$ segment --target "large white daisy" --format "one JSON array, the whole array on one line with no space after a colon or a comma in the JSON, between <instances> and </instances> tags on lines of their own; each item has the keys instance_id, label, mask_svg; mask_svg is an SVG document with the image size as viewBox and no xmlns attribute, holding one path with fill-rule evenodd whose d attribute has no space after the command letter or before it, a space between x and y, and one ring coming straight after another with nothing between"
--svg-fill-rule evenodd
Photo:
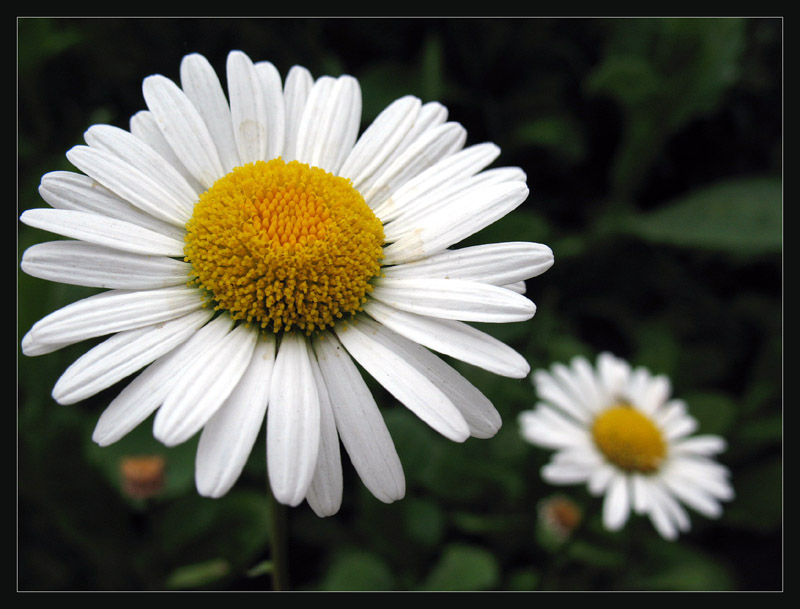
<instances>
[{"instance_id":1,"label":"large white daisy","mask_svg":"<svg viewBox=\"0 0 800 609\"><path fill-rule=\"evenodd\" d=\"M709 518L719 517L723 511L720 502L734 498L728 470L712 458L725 449L724 439L714 435L689 436L697 429L697 421L688 414L685 402L670 398L671 386L669 379L662 375L653 375L643 367L632 369L627 362L608 353L598 356L596 369L584 357L575 357L569 366L556 363L549 370L536 370L532 376L540 401L534 410L521 412L519 419L522 436L534 445L558 451L542 470L543 479L553 484L563 485L585 483L592 495L603 495L603 525L612 531L622 529L631 513L647 514L658 532L666 539L673 539L690 528L690 521L682 503Z\"/></svg>"},{"instance_id":2,"label":"large white daisy","mask_svg":"<svg viewBox=\"0 0 800 609\"><path fill-rule=\"evenodd\" d=\"M183 58L179 85L159 74L143 80L146 109L132 116L129 131L107 125L93 125L66 157L83 173L55 172L43 176L39 193L53 207L23 212L22 222L70 238L36 245L25 251L21 267L26 273L47 280L108 289L45 316L23 337L23 353L37 356L92 337L110 336L67 368L52 393L60 404L76 403L141 370L104 411L92 436L101 446L115 442L155 412L153 434L166 445L176 445L201 432L196 460L196 485L201 495L221 497L238 478L266 416L267 463L271 487L278 501L294 506L306 499L319 516L339 510L342 488L339 440L366 486L378 499L389 503L405 495L404 476L392 440L356 362L397 399L438 432L455 441L494 435L502 423L490 401L430 349L515 379L527 376L530 367L515 350L463 322L516 322L532 318L536 307L523 295L524 281L545 271L553 262L552 250L541 244L514 242L452 249L462 240L515 209L528 195L525 174L518 168L485 169L500 153L491 142L465 147L466 129L448 120L446 107L408 96L391 103L360 136L361 96L358 81L350 76L313 78L307 69L295 65L283 83L275 67L234 50L227 58L227 95L209 61L196 53Z\"/></svg>"}]
</instances>

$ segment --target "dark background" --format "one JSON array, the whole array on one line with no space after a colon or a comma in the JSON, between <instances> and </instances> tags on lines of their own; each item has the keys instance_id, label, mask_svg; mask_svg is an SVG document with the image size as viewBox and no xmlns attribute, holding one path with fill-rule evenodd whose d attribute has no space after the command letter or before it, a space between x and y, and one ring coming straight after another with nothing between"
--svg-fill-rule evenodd
<instances>
[{"instance_id":1,"label":"dark background","mask_svg":"<svg viewBox=\"0 0 800 609\"><path fill-rule=\"evenodd\" d=\"M469 132L468 145L491 140L503 149L497 165L518 165L527 172L531 195L521 208L475 237L474 242L525 240L546 243L555 251L555 267L527 284L538 311L530 322L485 328L526 355L534 369L607 350L672 378L675 395L686 400L703 433L721 434L730 445L720 460L731 469L737 496L717 522L692 514L692 530L675 542L662 541L646 519L635 516L619 534L604 532L599 519L601 501L579 487L550 488L538 475L549 454L521 441L515 417L537 400L530 382L502 378L456 364L499 408L505 425L496 438L456 444L445 441L375 387L406 472L407 498L387 507L370 496L345 460L345 498L340 514L319 520L305 504L288 513L290 574L295 590L778 590L783 588L782 342L782 78L783 22L779 19L341 19L20 19L17 23L18 211L46 205L36 193L45 172L71 168L63 155L96 122L128 127L128 117L144 107L140 81L155 71L177 80L180 57L190 52L204 53L223 76L227 51L240 48L254 60L272 60L283 76L294 63L307 66L314 75L350 73L362 84L364 126L390 101L408 93L444 103ZM199 498L193 486L194 441L169 450L152 440L149 421L114 446L102 449L90 442L94 423L119 386L73 406L57 406L49 392L63 370L92 345L84 343L33 359L18 354L17 479L17 590L270 589L263 433L242 478L223 500ZM18 340L42 316L92 291L43 281L18 273ZM122 457L160 453L167 463L164 491L148 500L130 498L120 487ZM539 502L556 494L568 496L582 511L581 523L566 542L557 543L536 518ZM53 236L18 224L18 252Z\"/></svg>"}]
</instances>

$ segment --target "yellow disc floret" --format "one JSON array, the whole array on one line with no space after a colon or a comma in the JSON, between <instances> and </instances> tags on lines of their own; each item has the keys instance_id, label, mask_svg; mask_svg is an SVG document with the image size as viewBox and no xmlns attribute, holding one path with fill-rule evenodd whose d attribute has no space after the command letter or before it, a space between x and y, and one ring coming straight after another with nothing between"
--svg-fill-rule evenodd
<instances>
[{"instance_id":1,"label":"yellow disc floret","mask_svg":"<svg viewBox=\"0 0 800 609\"><path fill-rule=\"evenodd\" d=\"M239 167L219 180L199 198L187 227L185 259L192 264L193 282L207 291L216 309L226 311L235 319L257 324L263 329L274 332L300 330L307 334L332 326L335 321L359 311L372 287L368 282L379 273L384 235L381 223L348 180L295 161L288 163L279 158L266 162L260 161Z\"/></svg>"},{"instance_id":2,"label":"yellow disc floret","mask_svg":"<svg viewBox=\"0 0 800 609\"><path fill-rule=\"evenodd\" d=\"M625 403L619 403L604 411L596 417L591 430L593 438L597 446L607 459L622 469L633 472L651 473L657 470L666 453L666 446L663 436L656 426L645 414Z\"/></svg>"}]
</instances>

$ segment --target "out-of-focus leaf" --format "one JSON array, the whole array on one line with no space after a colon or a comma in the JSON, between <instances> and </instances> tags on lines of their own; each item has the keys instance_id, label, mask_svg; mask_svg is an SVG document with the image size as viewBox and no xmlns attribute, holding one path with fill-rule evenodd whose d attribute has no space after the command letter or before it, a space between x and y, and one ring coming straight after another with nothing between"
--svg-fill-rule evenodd
<instances>
[{"instance_id":1,"label":"out-of-focus leaf","mask_svg":"<svg viewBox=\"0 0 800 609\"><path fill-rule=\"evenodd\" d=\"M395 581L391 570L378 555L366 552L354 550L344 550L334 556L333 561L320 585L320 590L335 591L388 591L395 589Z\"/></svg>"},{"instance_id":2,"label":"out-of-focus leaf","mask_svg":"<svg viewBox=\"0 0 800 609\"><path fill-rule=\"evenodd\" d=\"M500 570L496 558L488 551L478 546L462 544L453 544L445 547L439 560L430 573L421 589L432 591L472 591L489 590L495 588L499 581Z\"/></svg>"},{"instance_id":3,"label":"out-of-focus leaf","mask_svg":"<svg viewBox=\"0 0 800 609\"><path fill-rule=\"evenodd\" d=\"M601 547L582 540L577 539L569 545L567 550L569 557L575 561L599 568L615 568L625 564L625 556L619 551L605 547Z\"/></svg>"},{"instance_id":4,"label":"out-of-focus leaf","mask_svg":"<svg viewBox=\"0 0 800 609\"><path fill-rule=\"evenodd\" d=\"M551 116L539 118L522 124L515 131L515 138L520 145L540 147L571 163L576 163L582 160L586 151L586 146L583 135L577 122L569 116Z\"/></svg>"},{"instance_id":5,"label":"out-of-focus leaf","mask_svg":"<svg viewBox=\"0 0 800 609\"><path fill-rule=\"evenodd\" d=\"M412 540L426 546L433 546L439 543L443 537L446 518L440 507L433 501L423 499L409 498L404 501L405 528Z\"/></svg>"},{"instance_id":6,"label":"out-of-focus leaf","mask_svg":"<svg viewBox=\"0 0 800 609\"><path fill-rule=\"evenodd\" d=\"M677 397L687 402L689 413L698 420L700 433L706 433L720 435L724 437L729 431L736 415L736 407L729 397L723 394L706 392L707 393L692 393Z\"/></svg>"},{"instance_id":7,"label":"out-of-focus leaf","mask_svg":"<svg viewBox=\"0 0 800 609\"><path fill-rule=\"evenodd\" d=\"M654 536L644 545L645 555L640 565L632 565L623 581L628 590L700 591L726 591L734 588L734 581L728 566L717 557L713 557L687 543L667 541Z\"/></svg>"},{"instance_id":8,"label":"out-of-focus leaf","mask_svg":"<svg viewBox=\"0 0 800 609\"><path fill-rule=\"evenodd\" d=\"M774 459L765 463L752 466L744 470L734 470L732 481L737 497L725 508L724 518L726 522L754 531L767 532L778 530L782 523L783 465L779 459Z\"/></svg>"},{"instance_id":9,"label":"out-of-focus leaf","mask_svg":"<svg viewBox=\"0 0 800 609\"><path fill-rule=\"evenodd\" d=\"M684 247L721 251L739 255L754 255L780 252L782 248L782 188L780 180L771 178L742 178L722 182L692 193L667 205L656 211L627 219L620 228L648 241Z\"/></svg>"},{"instance_id":10,"label":"out-of-focus leaf","mask_svg":"<svg viewBox=\"0 0 800 609\"><path fill-rule=\"evenodd\" d=\"M536 590L539 586L541 579L540 573L534 567L519 569L509 575L507 589L511 591L529 591Z\"/></svg>"},{"instance_id":11,"label":"out-of-focus leaf","mask_svg":"<svg viewBox=\"0 0 800 609\"><path fill-rule=\"evenodd\" d=\"M183 566L176 569L166 578L166 588L174 590L181 589L202 588L210 585L218 581L226 576L230 573L230 566L227 561L220 559L215 559L209 561Z\"/></svg>"}]
</instances>

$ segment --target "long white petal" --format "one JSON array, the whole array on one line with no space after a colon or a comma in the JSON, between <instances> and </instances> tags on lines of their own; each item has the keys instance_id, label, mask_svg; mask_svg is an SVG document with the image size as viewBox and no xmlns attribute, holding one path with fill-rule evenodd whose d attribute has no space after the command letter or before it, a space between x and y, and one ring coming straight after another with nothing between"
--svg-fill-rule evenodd
<instances>
[{"instance_id":1,"label":"long white petal","mask_svg":"<svg viewBox=\"0 0 800 609\"><path fill-rule=\"evenodd\" d=\"M447 108L438 102L430 102L423 105L419 111L412 125L394 149L384 161L381 167L363 180L358 188L361 193L368 192L389 167L415 142L427 131L435 128L446 122L448 115Z\"/></svg>"},{"instance_id":2,"label":"long white petal","mask_svg":"<svg viewBox=\"0 0 800 609\"><path fill-rule=\"evenodd\" d=\"M209 188L217 179L226 174L212 137L202 117L186 95L175 83L161 75L152 75L143 81L143 92L146 103L165 138L182 163L205 188Z\"/></svg>"},{"instance_id":3,"label":"long white petal","mask_svg":"<svg viewBox=\"0 0 800 609\"><path fill-rule=\"evenodd\" d=\"M442 353L495 373L513 378L525 378L531 370L525 358L504 343L485 333L461 322L418 315L399 310L370 299L364 306L364 311L377 321L401 335L415 342Z\"/></svg>"},{"instance_id":4,"label":"long white petal","mask_svg":"<svg viewBox=\"0 0 800 609\"><path fill-rule=\"evenodd\" d=\"M450 122L425 131L402 152L396 159L386 166L381 173L376 176L370 188L362 192L367 203L372 209L376 209L394 192L401 186L442 159L461 149L466 141L466 131L460 124Z\"/></svg>"},{"instance_id":5,"label":"long white petal","mask_svg":"<svg viewBox=\"0 0 800 609\"><path fill-rule=\"evenodd\" d=\"M206 351L215 347L228 333L233 323L228 316L223 315L216 318L204 326L187 341L154 362L126 386L109 405L101 415L91 438L101 446L106 446L117 441L146 419L161 405L173 386L176 377Z\"/></svg>"},{"instance_id":6,"label":"long white petal","mask_svg":"<svg viewBox=\"0 0 800 609\"><path fill-rule=\"evenodd\" d=\"M242 165L235 143L230 107L217 73L205 57L196 53L184 56L180 67L181 87L202 118L216 147L224 172L230 172L233 168Z\"/></svg>"},{"instance_id":7,"label":"long white petal","mask_svg":"<svg viewBox=\"0 0 800 609\"><path fill-rule=\"evenodd\" d=\"M191 210L187 208L185 201L179 200L146 174L109 152L87 146L75 146L67 152L66 156L73 165L120 197L146 213L176 226L184 226L191 216Z\"/></svg>"},{"instance_id":8,"label":"long white petal","mask_svg":"<svg viewBox=\"0 0 800 609\"><path fill-rule=\"evenodd\" d=\"M535 444L546 448L559 449L576 447L585 445L587 432L584 427L576 423L574 419L567 417L560 411L544 403L539 403L535 410L522 411L518 418L522 435L529 441Z\"/></svg>"},{"instance_id":9,"label":"long white petal","mask_svg":"<svg viewBox=\"0 0 800 609\"><path fill-rule=\"evenodd\" d=\"M471 182L471 177L496 159L500 152L499 147L492 143L482 143L465 148L446 157L418 174L400 187L378 206L374 210L384 223L389 222L415 209L423 208L431 202L436 200L436 195L445 192L453 192ZM513 174L525 179L525 174L519 170Z\"/></svg>"},{"instance_id":10,"label":"long white petal","mask_svg":"<svg viewBox=\"0 0 800 609\"><path fill-rule=\"evenodd\" d=\"M51 393L53 397L59 404L72 404L96 394L153 362L187 340L210 319L213 312L207 309L203 309L174 320L116 334L90 350L73 363L60 377Z\"/></svg>"},{"instance_id":11,"label":"long white petal","mask_svg":"<svg viewBox=\"0 0 800 609\"><path fill-rule=\"evenodd\" d=\"M435 279L431 278L409 279L378 278L374 282L374 290L370 293L374 299L394 308L418 314L447 319L493 323L505 323L529 320L535 314L536 308L533 302L520 294L495 286L474 282L452 279Z\"/></svg>"},{"instance_id":12,"label":"long white petal","mask_svg":"<svg viewBox=\"0 0 800 609\"><path fill-rule=\"evenodd\" d=\"M275 339L271 336L265 336L258 339L247 368L237 386L203 428L198 445L195 466L195 478L198 491L203 496L220 497L227 493L242 472L263 424L268 404L275 353Z\"/></svg>"},{"instance_id":13,"label":"long white petal","mask_svg":"<svg viewBox=\"0 0 800 609\"><path fill-rule=\"evenodd\" d=\"M193 288L180 286L146 291L108 291L77 301L50 314L35 323L23 339L22 348L25 355L40 355L86 339L149 325L177 318L201 308L203 304L201 292Z\"/></svg>"},{"instance_id":14,"label":"long white petal","mask_svg":"<svg viewBox=\"0 0 800 609\"><path fill-rule=\"evenodd\" d=\"M131 290L137 289L144 290L187 284L191 267L188 263L163 256L143 256L80 241L61 240L36 244L25 250L21 263L22 270L32 276L56 282L100 288Z\"/></svg>"},{"instance_id":15,"label":"long white petal","mask_svg":"<svg viewBox=\"0 0 800 609\"><path fill-rule=\"evenodd\" d=\"M200 430L207 421L219 408L238 384L250 361L258 335L257 331L243 324L234 329L212 349L200 356L176 378L155 418L153 430L154 436L168 446L174 446L187 440Z\"/></svg>"},{"instance_id":16,"label":"long white petal","mask_svg":"<svg viewBox=\"0 0 800 609\"><path fill-rule=\"evenodd\" d=\"M360 87L357 80L350 76L345 75L338 78L322 77L312 86L298 131L296 155L300 161L323 169L337 176L344 161L351 151L356 141L360 122L362 104Z\"/></svg>"},{"instance_id":17,"label":"long white petal","mask_svg":"<svg viewBox=\"0 0 800 609\"><path fill-rule=\"evenodd\" d=\"M320 443L316 466L313 477L306 496L307 502L317 516L322 517L330 516L338 512L341 505L343 489L343 480L339 442L334 415L332 409L330 396L319 363L313 354L310 360L320 400Z\"/></svg>"},{"instance_id":18,"label":"long white petal","mask_svg":"<svg viewBox=\"0 0 800 609\"><path fill-rule=\"evenodd\" d=\"M40 208L25 211L20 217L21 221L30 226L82 241L140 255L183 257L184 242L128 222L88 212L68 210Z\"/></svg>"},{"instance_id":19,"label":"long white petal","mask_svg":"<svg viewBox=\"0 0 800 609\"><path fill-rule=\"evenodd\" d=\"M380 169L414 123L421 107L421 102L418 98L411 96L405 96L393 102L382 111L360 137L340 169L340 175L350 178L355 188L359 189L367 178Z\"/></svg>"},{"instance_id":20,"label":"long white petal","mask_svg":"<svg viewBox=\"0 0 800 609\"><path fill-rule=\"evenodd\" d=\"M438 357L420 345L397 334L378 323L362 318L359 322L371 336L405 361L410 363L444 393L466 422L472 436L480 438L489 438L494 436L502 425L501 417L489 400L476 388L455 370Z\"/></svg>"},{"instance_id":21,"label":"long white petal","mask_svg":"<svg viewBox=\"0 0 800 609\"><path fill-rule=\"evenodd\" d=\"M297 159L297 142L299 127L305 108L307 100L314 83L310 73L305 67L294 65L289 71L285 80L284 87L285 125L285 139L282 157L286 163Z\"/></svg>"},{"instance_id":22,"label":"long white petal","mask_svg":"<svg viewBox=\"0 0 800 609\"><path fill-rule=\"evenodd\" d=\"M233 51L228 56L226 64L229 96L234 137L242 163L252 163L259 160L264 160L266 156L268 134L266 119L267 112L262 85L251 59L241 51Z\"/></svg>"},{"instance_id":23,"label":"long white petal","mask_svg":"<svg viewBox=\"0 0 800 609\"><path fill-rule=\"evenodd\" d=\"M84 175L65 171L56 171L43 175L39 189L39 192L43 199L56 209L93 213L137 225L175 240L182 241L186 229L158 219L125 201L89 177Z\"/></svg>"},{"instance_id":24,"label":"long white petal","mask_svg":"<svg viewBox=\"0 0 800 609\"><path fill-rule=\"evenodd\" d=\"M451 440L462 442L470 436L469 427L461 414L444 392L424 374L418 370L414 362L409 362L381 340L387 331L381 332L380 327L367 323L367 319L361 319L358 323L336 328L336 334L344 346L357 362L397 399L435 430Z\"/></svg>"},{"instance_id":25,"label":"long white petal","mask_svg":"<svg viewBox=\"0 0 800 609\"><path fill-rule=\"evenodd\" d=\"M267 460L270 483L276 499L282 503L295 507L305 498L315 470L320 440L320 415L319 398L310 362L310 356L306 338L296 333L283 335L274 367L270 395L270 404L267 414Z\"/></svg>"},{"instance_id":26,"label":"long white petal","mask_svg":"<svg viewBox=\"0 0 800 609\"><path fill-rule=\"evenodd\" d=\"M196 193L190 185L176 169L167 162L165 158L144 142L126 130L108 125L94 125L85 132L84 139L91 147L111 153L149 177L181 204L186 212L190 215L196 198Z\"/></svg>"},{"instance_id":27,"label":"long white petal","mask_svg":"<svg viewBox=\"0 0 800 609\"><path fill-rule=\"evenodd\" d=\"M543 273L553 265L553 252L548 246L536 243L520 242L506 242L502 243L479 245L447 250L420 260L393 266L383 266L382 273L389 278L443 278L476 281L501 286L534 277Z\"/></svg>"},{"instance_id":28,"label":"long white petal","mask_svg":"<svg viewBox=\"0 0 800 609\"><path fill-rule=\"evenodd\" d=\"M409 231L402 237L384 249L384 264L397 264L423 258L442 251L501 218L520 205L528 197L528 189L524 182L509 182L478 188L467 193L461 198L428 214L421 214L418 220L419 225Z\"/></svg>"},{"instance_id":29,"label":"long white petal","mask_svg":"<svg viewBox=\"0 0 800 609\"><path fill-rule=\"evenodd\" d=\"M256 71L262 86L266 111L267 133L267 141L266 160L273 159L281 155L284 148L286 124L286 116L285 105L280 75L277 69L271 62L262 61L255 64Z\"/></svg>"},{"instance_id":30,"label":"long white petal","mask_svg":"<svg viewBox=\"0 0 800 609\"><path fill-rule=\"evenodd\" d=\"M365 485L376 498L386 503L390 503L403 497L405 493L405 482L401 463L388 430L373 397L356 366L334 335L329 334L321 338L315 337L313 342L314 348L331 400L331 404L339 435L354 467Z\"/></svg>"},{"instance_id":31,"label":"long white petal","mask_svg":"<svg viewBox=\"0 0 800 609\"><path fill-rule=\"evenodd\" d=\"M612 531L616 531L622 528L627 521L630 511L631 504L627 478L620 474L612 479L607 490L603 504L603 522L605 527Z\"/></svg>"}]
</instances>

